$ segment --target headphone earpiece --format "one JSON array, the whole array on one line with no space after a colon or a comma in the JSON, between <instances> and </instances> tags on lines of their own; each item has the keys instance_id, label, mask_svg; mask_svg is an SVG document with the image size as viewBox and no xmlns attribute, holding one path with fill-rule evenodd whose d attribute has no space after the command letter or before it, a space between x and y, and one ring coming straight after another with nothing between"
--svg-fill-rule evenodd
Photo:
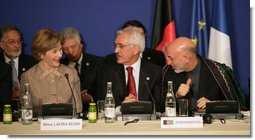
<instances>
[{"instance_id":1,"label":"headphone earpiece","mask_svg":"<svg viewBox=\"0 0 255 140\"><path fill-rule=\"evenodd\" d=\"M203 123L210 124L212 123L213 118L211 114L207 114L207 113L203 115Z\"/></svg>"}]
</instances>

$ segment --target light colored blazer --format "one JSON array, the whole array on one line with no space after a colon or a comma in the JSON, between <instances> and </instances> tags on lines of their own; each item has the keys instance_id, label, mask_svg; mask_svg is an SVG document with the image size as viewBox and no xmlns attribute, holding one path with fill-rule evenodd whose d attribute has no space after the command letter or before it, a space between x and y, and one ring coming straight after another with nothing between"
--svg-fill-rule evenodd
<instances>
[{"instance_id":1,"label":"light colored blazer","mask_svg":"<svg viewBox=\"0 0 255 140\"><path fill-rule=\"evenodd\" d=\"M67 80L65 76L65 74L69 74L69 79L75 98L76 102L77 112L78 113L82 112L82 101L80 91L80 81L77 73L75 69L61 64L60 65L56 73L54 74L47 72L46 72L41 68L39 64L37 64L31 68L27 71L21 75L21 82L20 80L21 88L21 92L23 96L25 88L25 83L29 83L30 85L31 96L33 104L33 110L35 115L41 115L41 108L42 104L47 103L73 103L74 105L74 100L72 96L72 93Z\"/></svg>"}]
</instances>

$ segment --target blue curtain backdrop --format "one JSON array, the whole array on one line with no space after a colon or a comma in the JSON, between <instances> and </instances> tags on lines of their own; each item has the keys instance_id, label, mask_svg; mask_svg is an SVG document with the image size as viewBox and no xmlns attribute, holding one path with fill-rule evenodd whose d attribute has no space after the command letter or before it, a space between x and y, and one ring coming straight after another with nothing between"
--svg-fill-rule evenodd
<instances>
[{"instance_id":1,"label":"blue curtain backdrop","mask_svg":"<svg viewBox=\"0 0 255 140\"><path fill-rule=\"evenodd\" d=\"M31 42L34 34L41 28L50 28L59 32L63 28L69 26L75 27L82 33L87 45L86 51L95 55L104 56L109 53L113 52L113 44L116 31L126 20L133 19L137 19L144 23L148 31L148 42L151 42L151 33L153 24L156 0L74 0L43 0L39 1L31 0L0 0L0 27L7 25L16 25L23 31L24 39L26 44L25 52L31 55ZM227 0L228 9L227 10L229 22L229 34L231 39L232 59L234 72L242 88L248 96L249 92L248 83L250 76L250 15L249 0ZM182 36L190 37L191 31L192 10L193 4L193 0L173 0L173 14L175 21L176 35L177 37ZM207 0L205 7L207 9L212 10L212 2L215 0ZM212 13L206 13L209 18ZM207 22L211 22L208 19Z\"/></svg>"}]
</instances>

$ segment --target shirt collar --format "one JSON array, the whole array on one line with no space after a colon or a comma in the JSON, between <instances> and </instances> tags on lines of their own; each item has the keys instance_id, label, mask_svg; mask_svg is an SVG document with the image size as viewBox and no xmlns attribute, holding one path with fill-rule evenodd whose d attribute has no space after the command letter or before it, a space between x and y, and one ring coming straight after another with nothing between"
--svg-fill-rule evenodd
<instances>
[{"instance_id":1,"label":"shirt collar","mask_svg":"<svg viewBox=\"0 0 255 140\"><path fill-rule=\"evenodd\" d=\"M141 62L141 58L139 56L139 58L134 64L130 65L124 65L125 70L128 66L134 67L133 68L133 72L135 70L136 71L140 68Z\"/></svg>"},{"instance_id":2,"label":"shirt collar","mask_svg":"<svg viewBox=\"0 0 255 140\"><path fill-rule=\"evenodd\" d=\"M12 60L8 57L7 57L5 53L4 54L5 62L9 64L9 62ZM14 64L18 64L18 61L19 57L14 58L16 59L11 59L16 63Z\"/></svg>"},{"instance_id":3,"label":"shirt collar","mask_svg":"<svg viewBox=\"0 0 255 140\"><path fill-rule=\"evenodd\" d=\"M69 61L69 64L67 65L72 66L74 67L77 62L79 62L78 63L80 66L83 58L83 54L82 52L80 57L79 60L76 62Z\"/></svg>"},{"instance_id":4,"label":"shirt collar","mask_svg":"<svg viewBox=\"0 0 255 140\"><path fill-rule=\"evenodd\" d=\"M46 78L48 75L53 74L57 76L59 78L63 76L58 70L59 69L53 70L51 71L47 70L43 67L41 62L39 62L39 66L42 70L43 72L40 77L41 80L42 78L42 80Z\"/></svg>"}]
</instances>

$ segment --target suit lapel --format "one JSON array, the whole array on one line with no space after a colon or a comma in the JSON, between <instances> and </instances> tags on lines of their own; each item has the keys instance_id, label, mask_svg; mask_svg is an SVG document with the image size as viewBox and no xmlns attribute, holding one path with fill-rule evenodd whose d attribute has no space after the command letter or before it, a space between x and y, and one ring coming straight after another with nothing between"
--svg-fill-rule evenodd
<instances>
[{"instance_id":1,"label":"suit lapel","mask_svg":"<svg viewBox=\"0 0 255 140\"><path fill-rule=\"evenodd\" d=\"M90 67L91 65L89 60L85 58L87 57L86 54L83 54L83 57L81 63L81 72L80 70L81 74L80 72L80 78L85 77L87 77L84 75L88 74L92 73L90 71L91 69L87 67Z\"/></svg>"},{"instance_id":2,"label":"suit lapel","mask_svg":"<svg viewBox=\"0 0 255 140\"><path fill-rule=\"evenodd\" d=\"M149 89L147 89L146 84L149 86L150 80L151 77L149 76L147 70L149 69L147 68L146 67L146 66L142 60L141 63L140 71L139 82L139 87L138 92L139 90L138 95L138 100L147 100L145 99L147 95L146 94Z\"/></svg>"},{"instance_id":3,"label":"suit lapel","mask_svg":"<svg viewBox=\"0 0 255 140\"><path fill-rule=\"evenodd\" d=\"M128 96L126 85L124 69L124 66L119 64L115 64L111 66L109 70L110 70L106 76L109 77L106 79L110 79L113 83L113 92L116 104L119 104L120 105L123 100Z\"/></svg>"},{"instance_id":4,"label":"suit lapel","mask_svg":"<svg viewBox=\"0 0 255 140\"><path fill-rule=\"evenodd\" d=\"M205 65L203 61L201 61L200 75L199 84L199 93L201 93L197 96L201 97L208 92L207 89L209 89L210 84L211 86L211 82L210 78L208 78L209 76L208 77L209 72L205 67ZM206 83L204 80L204 79L207 79Z\"/></svg>"},{"instance_id":5,"label":"suit lapel","mask_svg":"<svg viewBox=\"0 0 255 140\"><path fill-rule=\"evenodd\" d=\"M18 67L18 78L19 80L23 71L22 70L26 71L25 70L25 67L24 69L23 64L21 58L19 56Z\"/></svg>"},{"instance_id":6,"label":"suit lapel","mask_svg":"<svg viewBox=\"0 0 255 140\"><path fill-rule=\"evenodd\" d=\"M24 62L26 62L24 59L23 55L20 55L19 58L18 64L19 62L18 67L18 78L20 79L22 73L26 71L27 69L25 66Z\"/></svg>"},{"instance_id":7,"label":"suit lapel","mask_svg":"<svg viewBox=\"0 0 255 140\"><path fill-rule=\"evenodd\" d=\"M129 95L128 94L127 89L125 76L124 67L123 65L119 65L119 69L118 67L119 70L116 70L120 73L116 73L115 77L116 76L117 76L116 79L120 80L118 81L116 82L119 83L120 83L120 89L121 87L120 91L122 88L125 97ZM120 78L117 78L118 77Z\"/></svg>"}]
</instances>

